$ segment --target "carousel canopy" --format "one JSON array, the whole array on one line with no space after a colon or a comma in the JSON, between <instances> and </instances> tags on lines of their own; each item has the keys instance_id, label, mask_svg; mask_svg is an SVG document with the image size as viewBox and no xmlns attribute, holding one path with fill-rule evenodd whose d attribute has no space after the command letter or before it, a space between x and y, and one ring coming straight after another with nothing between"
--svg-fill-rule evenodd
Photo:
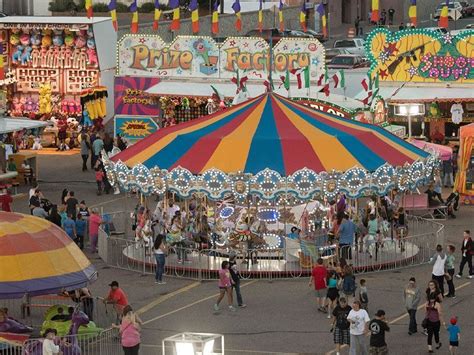
<instances>
[{"instance_id":1,"label":"carousel canopy","mask_svg":"<svg viewBox=\"0 0 474 355\"><path fill-rule=\"evenodd\" d=\"M97 277L96 271L87 258L78 247L65 233L62 229L46 220L37 217L16 213L0 212L0 273L0 299L11 298L19 298L26 294L34 295L55 293L63 289L69 290L85 286Z\"/></svg>"},{"instance_id":2,"label":"carousel canopy","mask_svg":"<svg viewBox=\"0 0 474 355\"><path fill-rule=\"evenodd\" d=\"M133 166L140 163L148 168L157 167L164 169L172 169L179 166L188 170L194 174L200 174L212 167L226 173L241 172L255 174L267 168L274 170L283 176L287 176L305 167L317 172L337 170L344 171L356 166L372 172L387 163L394 166L400 166L427 157L427 153L400 139L382 128L345 119L313 110L276 95L264 95L247 102L224 110L216 114L160 130L152 135L113 157L113 161L120 160L128 166Z\"/></svg>"}]
</instances>

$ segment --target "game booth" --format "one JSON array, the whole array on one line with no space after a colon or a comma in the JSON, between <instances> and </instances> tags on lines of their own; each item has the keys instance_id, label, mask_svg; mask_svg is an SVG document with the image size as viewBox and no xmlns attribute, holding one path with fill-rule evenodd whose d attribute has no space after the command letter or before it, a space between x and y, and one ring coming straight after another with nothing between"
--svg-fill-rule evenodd
<instances>
[{"instance_id":1,"label":"game booth","mask_svg":"<svg viewBox=\"0 0 474 355\"><path fill-rule=\"evenodd\" d=\"M461 127L460 132L459 152L458 159L458 170L455 183L455 189L460 193L461 203L468 205L474 204L474 123L466 126Z\"/></svg>"},{"instance_id":2,"label":"game booth","mask_svg":"<svg viewBox=\"0 0 474 355\"><path fill-rule=\"evenodd\" d=\"M123 191L135 191L145 196L156 195L166 206L179 200L186 215L206 215L213 231L208 250L197 249L190 253L194 267L201 262L207 270L217 271L220 263L233 249L244 256L250 250L258 250L257 264L250 267L256 272L264 271L288 273L310 265L320 256L334 259L335 247L328 235L329 225L328 201L347 198L355 221L359 218L358 199L373 195L384 196L396 188L402 191L413 190L429 181L438 162L438 158L391 134L383 128L315 110L273 93L266 93L216 113L183 124L161 129L104 162L109 180ZM121 252L132 262L141 261L150 265L154 264L153 254L149 252L150 243L138 240L127 245ZM394 244L384 248L385 261L398 262L415 257L419 250L415 244L401 250ZM356 267L364 267L379 262L365 254L354 261ZM184 268L173 253L167 259L168 267L178 266ZM294 228L302 230L302 234L294 233ZM169 244L176 242L171 234Z\"/></svg>"},{"instance_id":3,"label":"game booth","mask_svg":"<svg viewBox=\"0 0 474 355\"><path fill-rule=\"evenodd\" d=\"M96 17L92 19L80 17L23 17L9 16L0 19L0 44L3 54L0 71L0 94L1 106L5 108L7 117L25 117L35 120L51 121L55 124L42 133L41 142L43 146L58 145L58 135L63 139L77 141L78 126L92 126L101 127L113 114L113 91L115 59L110 53L114 53L116 49L116 33L113 28L111 19Z\"/></svg>"}]
</instances>

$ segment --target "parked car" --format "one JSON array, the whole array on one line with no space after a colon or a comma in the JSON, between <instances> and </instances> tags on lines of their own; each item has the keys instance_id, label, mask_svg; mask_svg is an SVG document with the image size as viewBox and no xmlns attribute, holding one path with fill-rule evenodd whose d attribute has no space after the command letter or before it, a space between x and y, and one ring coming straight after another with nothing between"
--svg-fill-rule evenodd
<instances>
[{"instance_id":1,"label":"parked car","mask_svg":"<svg viewBox=\"0 0 474 355\"><path fill-rule=\"evenodd\" d=\"M286 29L282 32L277 28L272 28L270 29L263 29L261 33L258 29L247 32L246 36L251 37L259 37L263 38L269 42L271 41L274 46L281 38L294 37L304 37L308 38L313 37L300 31Z\"/></svg>"},{"instance_id":2,"label":"parked car","mask_svg":"<svg viewBox=\"0 0 474 355\"><path fill-rule=\"evenodd\" d=\"M441 34L445 34L449 31L445 28L441 27L426 27L428 28L423 28L426 30L438 32Z\"/></svg>"},{"instance_id":3,"label":"parked car","mask_svg":"<svg viewBox=\"0 0 474 355\"><path fill-rule=\"evenodd\" d=\"M474 6L470 4L466 1L460 1L461 7L462 5L462 10L461 10L463 18L464 17L470 17L474 15Z\"/></svg>"},{"instance_id":4,"label":"parked car","mask_svg":"<svg viewBox=\"0 0 474 355\"><path fill-rule=\"evenodd\" d=\"M364 40L360 38L354 38L350 39L336 40L334 44L334 48L341 48L346 49L349 53L362 56L365 56L365 53Z\"/></svg>"},{"instance_id":5,"label":"parked car","mask_svg":"<svg viewBox=\"0 0 474 355\"><path fill-rule=\"evenodd\" d=\"M305 33L308 34L317 39L321 42L323 43L328 40L324 37L323 33L314 31L315 30L307 29Z\"/></svg>"},{"instance_id":6,"label":"parked car","mask_svg":"<svg viewBox=\"0 0 474 355\"><path fill-rule=\"evenodd\" d=\"M353 69L365 67L369 67L369 62L363 57L359 55L351 54L346 54L344 55L338 55L332 58L331 62L326 66L330 69Z\"/></svg>"},{"instance_id":7,"label":"parked car","mask_svg":"<svg viewBox=\"0 0 474 355\"><path fill-rule=\"evenodd\" d=\"M296 30L285 30L283 31L284 37L294 37L309 38L313 38L313 36L302 31Z\"/></svg>"},{"instance_id":8,"label":"parked car","mask_svg":"<svg viewBox=\"0 0 474 355\"><path fill-rule=\"evenodd\" d=\"M335 56L340 55L345 55L350 54L346 49L342 48L330 48L325 51L326 64L329 64L330 62Z\"/></svg>"},{"instance_id":9,"label":"parked car","mask_svg":"<svg viewBox=\"0 0 474 355\"><path fill-rule=\"evenodd\" d=\"M449 2L448 5L448 18L451 20L459 20L462 16L462 5L458 2ZM439 19L442 9L445 5L447 3L443 1L443 2L439 4L437 8L433 17L436 19Z\"/></svg>"}]
</instances>

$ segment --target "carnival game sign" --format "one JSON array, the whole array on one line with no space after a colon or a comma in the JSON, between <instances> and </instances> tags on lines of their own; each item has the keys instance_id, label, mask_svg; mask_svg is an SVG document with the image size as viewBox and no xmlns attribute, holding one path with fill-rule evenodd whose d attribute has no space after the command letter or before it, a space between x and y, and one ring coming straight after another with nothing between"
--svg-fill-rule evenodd
<instances>
[{"instance_id":1,"label":"carnival game sign","mask_svg":"<svg viewBox=\"0 0 474 355\"><path fill-rule=\"evenodd\" d=\"M243 37L229 37L219 47L211 37L187 36L179 36L170 44L165 43L159 36L151 35L126 35L118 43L118 62L117 75L143 77L149 76L158 77L169 77L175 79L200 78L231 79L235 77L237 72L253 80L268 80L268 75L271 68L277 77L285 74L287 70L310 67L310 78L316 80L324 69L324 49L317 39L303 39L289 38L280 40L275 46L273 52L273 61L270 57L270 49L268 43L261 38Z\"/></svg>"},{"instance_id":2,"label":"carnival game sign","mask_svg":"<svg viewBox=\"0 0 474 355\"><path fill-rule=\"evenodd\" d=\"M385 29L375 29L370 33L366 42L366 52L371 63L370 71L374 76L377 72L380 80L384 81L438 83L446 82L467 83L474 83L474 30L466 30L454 36L449 33L444 34L424 29L414 29L399 31L393 33Z\"/></svg>"},{"instance_id":3,"label":"carnival game sign","mask_svg":"<svg viewBox=\"0 0 474 355\"><path fill-rule=\"evenodd\" d=\"M156 123L151 117L135 116L115 116L115 135L119 135L128 140L135 141L144 138L157 131L158 127Z\"/></svg>"},{"instance_id":4,"label":"carnival game sign","mask_svg":"<svg viewBox=\"0 0 474 355\"><path fill-rule=\"evenodd\" d=\"M124 115L160 116L160 112L158 98L145 92L145 91L161 82L159 78L126 77L116 77L115 79L114 92L115 98L114 102L115 114Z\"/></svg>"}]
</instances>

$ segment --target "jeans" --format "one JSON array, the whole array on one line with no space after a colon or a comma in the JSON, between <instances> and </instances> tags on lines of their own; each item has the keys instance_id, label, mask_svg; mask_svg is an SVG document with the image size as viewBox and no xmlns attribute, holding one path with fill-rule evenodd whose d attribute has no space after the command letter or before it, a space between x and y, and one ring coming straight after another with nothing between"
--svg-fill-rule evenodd
<instances>
[{"instance_id":1,"label":"jeans","mask_svg":"<svg viewBox=\"0 0 474 355\"><path fill-rule=\"evenodd\" d=\"M438 276L432 275L432 280L434 280L438 283L441 294L442 295L444 296L444 275Z\"/></svg>"},{"instance_id":2,"label":"jeans","mask_svg":"<svg viewBox=\"0 0 474 355\"><path fill-rule=\"evenodd\" d=\"M82 305L83 311L88 317L90 321L93 321L94 300L93 298L92 298L84 298L82 301Z\"/></svg>"},{"instance_id":3,"label":"jeans","mask_svg":"<svg viewBox=\"0 0 474 355\"><path fill-rule=\"evenodd\" d=\"M178 261L182 261L187 260L187 255L184 242L180 242L176 243L176 250Z\"/></svg>"},{"instance_id":4,"label":"jeans","mask_svg":"<svg viewBox=\"0 0 474 355\"><path fill-rule=\"evenodd\" d=\"M82 155L82 160L83 162L82 167L82 171L86 171L87 169L87 162L89 155Z\"/></svg>"},{"instance_id":5,"label":"jeans","mask_svg":"<svg viewBox=\"0 0 474 355\"><path fill-rule=\"evenodd\" d=\"M162 276L164 272L165 264L165 254L155 254L156 264L157 262L155 278L157 280L155 281L161 282L162 280Z\"/></svg>"},{"instance_id":6,"label":"jeans","mask_svg":"<svg viewBox=\"0 0 474 355\"><path fill-rule=\"evenodd\" d=\"M240 280L239 280L234 283L233 288L236 292L237 302L240 307L243 303L242 297L240 289Z\"/></svg>"},{"instance_id":7,"label":"jeans","mask_svg":"<svg viewBox=\"0 0 474 355\"><path fill-rule=\"evenodd\" d=\"M81 250L84 248L84 236L82 235L77 234L76 240L75 241L77 245L78 245Z\"/></svg>"},{"instance_id":8,"label":"jeans","mask_svg":"<svg viewBox=\"0 0 474 355\"><path fill-rule=\"evenodd\" d=\"M98 235L96 234L91 234L90 236L91 252L94 253L97 251Z\"/></svg>"},{"instance_id":9,"label":"jeans","mask_svg":"<svg viewBox=\"0 0 474 355\"><path fill-rule=\"evenodd\" d=\"M450 276L450 280L447 280L448 290L448 294L452 296L456 295L455 294L455 289L453 280L455 272L455 270L453 269L448 269L447 271Z\"/></svg>"},{"instance_id":10,"label":"jeans","mask_svg":"<svg viewBox=\"0 0 474 355\"><path fill-rule=\"evenodd\" d=\"M99 157L100 156L92 154L91 157L91 169L94 169L96 163Z\"/></svg>"},{"instance_id":11,"label":"jeans","mask_svg":"<svg viewBox=\"0 0 474 355\"><path fill-rule=\"evenodd\" d=\"M459 275L462 275L464 267L467 262L468 266L468 269L469 275L473 275L472 262L472 255L465 255L467 256L462 256L461 262L460 264Z\"/></svg>"},{"instance_id":12,"label":"jeans","mask_svg":"<svg viewBox=\"0 0 474 355\"><path fill-rule=\"evenodd\" d=\"M344 259L348 260L352 259L352 246L349 244L342 244L342 242L339 246L340 250L340 257L344 258Z\"/></svg>"},{"instance_id":13,"label":"jeans","mask_svg":"<svg viewBox=\"0 0 474 355\"><path fill-rule=\"evenodd\" d=\"M434 322L432 322L428 320L427 325L428 338L427 341L428 345L432 346L432 339L434 334L435 342L438 343L440 342L439 338L440 326L441 325L440 321Z\"/></svg>"},{"instance_id":14,"label":"jeans","mask_svg":"<svg viewBox=\"0 0 474 355\"><path fill-rule=\"evenodd\" d=\"M352 355L367 355L368 353L366 338L365 334L360 335L356 335L350 334L350 349L349 354Z\"/></svg>"},{"instance_id":15,"label":"jeans","mask_svg":"<svg viewBox=\"0 0 474 355\"><path fill-rule=\"evenodd\" d=\"M452 187L454 183L453 180L453 174L452 172L450 173L445 173L443 177L443 183L445 187L447 186Z\"/></svg>"},{"instance_id":16,"label":"jeans","mask_svg":"<svg viewBox=\"0 0 474 355\"><path fill-rule=\"evenodd\" d=\"M407 310L409 315L409 332L411 333L415 333L417 332L417 328L416 315L417 310L416 308L414 309L409 309Z\"/></svg>"}]
</instances>

